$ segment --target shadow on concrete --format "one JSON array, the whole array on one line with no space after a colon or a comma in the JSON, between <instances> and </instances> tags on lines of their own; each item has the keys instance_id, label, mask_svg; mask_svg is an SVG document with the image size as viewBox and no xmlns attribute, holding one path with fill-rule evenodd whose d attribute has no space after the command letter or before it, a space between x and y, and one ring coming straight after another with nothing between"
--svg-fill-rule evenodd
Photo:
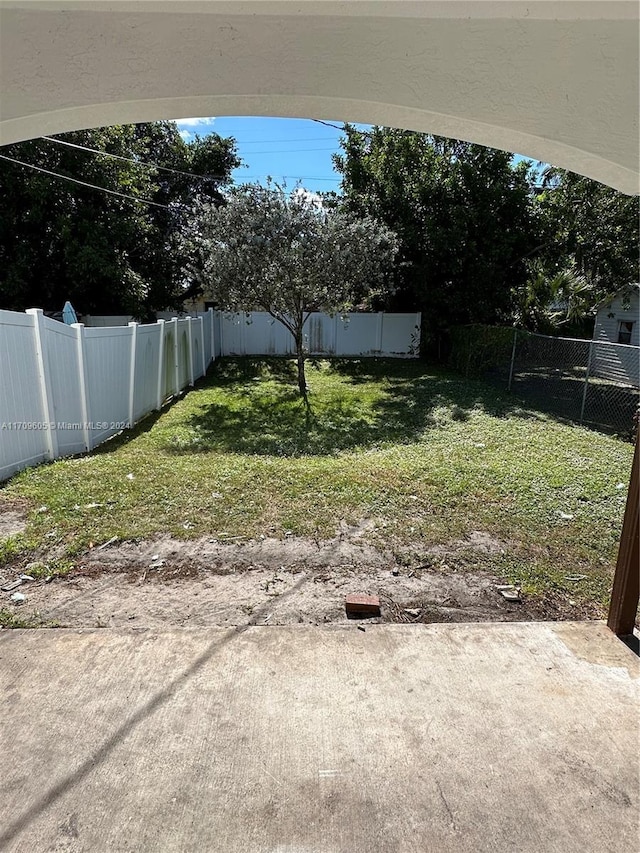
<instances>
[{"instance_id":1,"label":"shadow on concrete","mask_svg":"<svg viewBox=\"0 0 640 853\"><path fill-rule=\"evenodd\" d=\"M636 656L640 657L640 638L634 634L633 635L625 636L619 638Z\"/></svg>"},{"instance_id":2,"label":"shadow on concrete","mask_svg":"<svg viewBox=\"0 0 640 853\"><path fill-rule=\"evenodd\" d=\"M210 643L206 650L195 659L192 664L158 692L131 716L90 756L73 772L52 786L41 796L39 800L0 832L0 850L5 849L19 834L68 791L79 784L102 763L106 760L111 752L129 733L158 710L162 705L173 697L196 673L237 636L256 624L273 607L273 602L269 601L254 611L250 620L245 624L231 629L222 637ZM279 597L283 599L297 592L308 579L304 574L297 583Z\"/></svg>"}]
</instances>

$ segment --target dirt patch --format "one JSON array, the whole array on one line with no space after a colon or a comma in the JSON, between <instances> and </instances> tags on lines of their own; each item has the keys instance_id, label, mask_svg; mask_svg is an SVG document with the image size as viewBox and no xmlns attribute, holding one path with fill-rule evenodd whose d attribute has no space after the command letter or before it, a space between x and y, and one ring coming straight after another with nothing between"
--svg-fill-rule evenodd
<instances>
[{"instance_id":1,"label":"dirt patch","mask_svg":"<svg viewBox=\"0 0 640 853\"><path fill-rule=\"evenodd\" d=\"M563 601L525 600L519 603L505 601L496 588L501 579L484 572L440 571L428 562L424 568L409 569L396 563L391 555L377 550L362 539L367 527L345 528L333 540L323 541L291 537L244 542L211 540L177 541L168 537L136 543L126 542L87 552L70 575L59 580L27 582L20 588L28 600L17 609L25 616L36 612L41 621L70 627L165 626L220 626L345 623L344 599L347 594L357 592L380 595L383 614L370 622L510 621L539 619L580 618L585 615ZM491 547L484 534L450 546L448 552Z\"/></svg>"},{"instance_id":2,"label":"dirt patch","mask_svg":"<svg viewBox=\"0 0 640 853\"><path fill-rule=\"evenodd\" d=\"M24 513L18 508L12 508L0 507L0 541L23 532L26 528L26 518Z\"/></svg>"}]
</instances>

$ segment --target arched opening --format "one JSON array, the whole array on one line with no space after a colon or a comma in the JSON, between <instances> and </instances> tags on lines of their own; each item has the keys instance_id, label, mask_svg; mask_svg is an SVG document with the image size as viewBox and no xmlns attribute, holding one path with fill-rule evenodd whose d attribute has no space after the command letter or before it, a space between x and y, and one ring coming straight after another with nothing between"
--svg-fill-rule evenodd
<instances>
[{"instance_id":1,"label":"arched opening","mask_svg":"<svg viewBox=\"0 0 640 853\"><path fill-rule=\"evenodd\" d=\"M627 2L469 2L373 2L335 3L328 0L310 0L298 8L284 2L174 2L135 4L52 2L38 8L5 0L1 10L2 80L0 138L2 144L73 129L200 115L274 115L356 121L430 132L512 151L578 172L629 193L638 193L638 46L637 7Z\"/></svg>"},{"instance_id":2,"label":"arched opening","mask_svg":"<svg viewBox=\"0 0 640 853\"><path fill-rule=\"evenodd\" d=\"M0 845L13 849L150 847L156 837L166 849L290 850L439 849L556 849L563 839L581 851L615 850L637 834L637 771L630 747L637 737L635 670L626 650L602 629L571 624L556 626L429 626L420 634L403 625L385 633L250 630L209 632L185 631L20 631L2 636L2 712L14 736L6 740ZM638 36L636 4L611 2L384 2L181 1L28 3L0 0L0 131L3 144L83 127L203 114L275 114L375 122L469 139L557 164L634 194L638 191ZM633 624L638 600L639 449L637 445L609 624L615 632ZM184 327L175 322L155 333L164 368L157 382L159 402L177 386L176 364L185 354ZM118 488L135 490L156 468L122 470ZM247 480L249 498L260 485Z\"/></svg>"}]
</instances>

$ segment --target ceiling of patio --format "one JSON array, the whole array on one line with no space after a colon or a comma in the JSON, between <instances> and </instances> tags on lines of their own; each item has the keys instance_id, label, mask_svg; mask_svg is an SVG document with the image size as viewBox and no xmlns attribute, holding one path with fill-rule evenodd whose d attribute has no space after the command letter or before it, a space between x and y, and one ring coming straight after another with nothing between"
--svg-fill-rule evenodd
<instances>
[{"instance_id":1,"label":"ceiling of patio","mask_svg":"<svg viewBox=\"0 0 640 853\"><path fill-rule=\"evenodd\" d=\"M481 0L372 0L223 0L158 0L73 2L0 0L0 143L5 144L47 134L95 126L170 118L218 115L274 115L376 123L451 136L516 152L567 168L633 194L640 190L638 6L636 2Z\"/></svg>"}]
</instances>

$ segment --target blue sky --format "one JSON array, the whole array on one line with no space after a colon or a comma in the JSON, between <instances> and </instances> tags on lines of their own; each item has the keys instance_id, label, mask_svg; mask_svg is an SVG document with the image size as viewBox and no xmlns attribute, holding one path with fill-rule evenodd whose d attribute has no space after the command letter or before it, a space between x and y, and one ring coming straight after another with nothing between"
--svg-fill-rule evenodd
<instances>
[{"instance_id":1,"label":"blue sky","mask_svg":"<svg viewBox=\"0 0 640 853\"><path fill-rule=\"evenodd\" d=\"M196 133L202 137L214 131L222 136L233 136L237 141L237 148L245 165L234 171L233 176L237 182L265 182L268 175L281 184L284 180L291 189L299 179L304 187L312 192L339 191L340 177L333 171L331 154L340 151L338 143L342 131L312 120L263 117L226 117L219 117L180 119L176 121L184 139L193 139ZM355 124L359 129L366 129L371 126ZM332 124L342 125L338 120Z\"/></svg>"},{"instance_id":2,"label":"blue sky","mask_svg":"<svg viewBox=\"0 0 640 853\"><path fill-rule=\"evenodd\" d=\"M222 136L233 136L237 141L239 154L246 165L234 171L233 176L237 182L264 182L268 175L281 184L284 178L291 189L299 179L305 187L314 192L339 190L340 177L333 171L331 155L339 150L338 140L341 135L341 131L311 120L299 119L252 117L217 117L176 120L184 139L192 139L196 133L202 137L214 131ZM361 128L370 127L366 125L355 125Z\"/></svg>"}]
</instances>

